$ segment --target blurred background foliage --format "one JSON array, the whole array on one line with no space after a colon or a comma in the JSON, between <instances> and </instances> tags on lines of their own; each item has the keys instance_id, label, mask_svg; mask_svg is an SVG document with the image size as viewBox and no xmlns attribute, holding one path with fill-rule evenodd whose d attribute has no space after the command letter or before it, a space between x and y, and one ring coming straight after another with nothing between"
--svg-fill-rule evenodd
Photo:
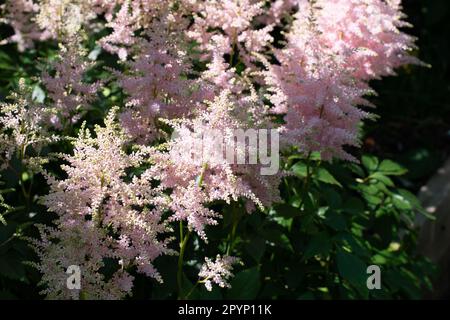
<instances>
[{"instance_id":1,"label":"blurred background foliage","mask_svg":"<svg viewBox=\"0 0 450 320\"><path fill-rule=\"evenodd\" d=\"M415 254L417 235L413 227L414 216L423 210L414 195L447 158L450 150L450 100L449 61L450 3L446 0L421 1L417 0L404 0L404 7L414 28L409 31L418 37L419 57L425 62L432 65L431 69L415 66L399 70L399 76L372 82L379 95L374 99L380 119L363 125L363 149L352 151L361 161L360 165L339 162L331 164L323 163L313 154L306 159L295 154L286 154L288 161L283 165L292 175L284 180L281 189L284 202L263 212L245 215L241 203L230 205L219 203L212 205L224 213L224 220L219 227L209 228L209 244L200 246L198 238L191 241L186 254L188 265L185 269L182 295L186 298L244 299L265 298L313 299L396 298L420 299L427 290L432 290L431 281L437 271L433 265ZM53 217L39 204L38 197L49 191L42 176L29 176L18 161L12 165L20 175L10 171L1 172L0 200L0 299L39 299L39 273L24 262L37 259L27 245L26 238L37 236L34 223L50 223ZM35 99L45 98L37 78L49 60L56 56L57 46L51 43L38 43L35 49L20 54L14 45L0 46L0 101L4 99L17 85L19 78L23 77L34 90ZM238 268L230 290L215 289L210 293L203 288L194 285L202 257L215 255L218 249L227 250L227 246L244 261L244 265ZM136 274L134 299L157 299L176 298L176 257L161 257L156 264L165 281L163 286ZM111 83L100 94L98 104L86 117L89 126L101 122L109 107L123 100L122 92ZM377 263L382 269L382 290L369 291L366 286L366 266ZM88 77L107 78L105 66L118 68L114 58L101 52L97 65ZM70 152L70 144L60 143L56 149L46 151ZM12 30L1 24L0 38L5 38ZM89 47L96 55L95 39L88 39ZM24 185L35 196L30 200L22 190ZM46 169L57 172L57 164Z\"/></svg>"}]
</instances>

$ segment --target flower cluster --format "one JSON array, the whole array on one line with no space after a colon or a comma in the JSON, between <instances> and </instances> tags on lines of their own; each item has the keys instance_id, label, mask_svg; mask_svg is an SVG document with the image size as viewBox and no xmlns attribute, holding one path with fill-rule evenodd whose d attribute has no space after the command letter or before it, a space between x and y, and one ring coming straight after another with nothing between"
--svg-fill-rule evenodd
<instances>
[{"instance_id":1,"label":"flower cluster","mask_svg":"<svg viewBox=\"0 0 450 320\"><path fill-rule=\"evenodd\" d=\"M317 38L321 45L331 52L343 57L345 66L357 80L368 80L394 74L394 69L405 64L420 64L419 60L410 55L411 50L416 48L414 44L415 38L399 30L410 25L402 19L406 17L401 11L401 0L389 0L385 1L371 0L364 1L346 0L317 0L315 6L322 8L316 12L316 23L320 34ZM305 7L307 1L303 1L300 11Z\"/></svg>"},{"instance_id":2,"label":"flower cluster","mask_svg":"<svg viewBox=\"0 0 450 320\"><path fill-rule=\"evenodd\" d=\"M263 176L259 173L260 165L246 163L242 164L237 163L236 158L242 154L245 158L247 146L243 144L237 144L235 137L235 130L244 130L251 127L251 123L246 123L247 114L241 114L246 104L230 101L230 92L224 91L220 96L210 103L207 109L199 113L195 119L191 120L187 119L173 125L177 134L167 145L168 152L160 152L155 155L156 165L160 167L162 185L173 190L171 208L175 213L171 218L175 220L186 220L190 228L197 232L199 236L206 240L205 226L217 224L218 214L207 207L206 204L221 200L227 203L240 199L246 199L248 211L253 211L254 205L263 208L279 200L278 188L272 188L280 183L280 174ZM226 157L227 150L231 153L233 157Z\"/></svg>"},{"instance_id":3,"label":"flower cluster","mask_svg":"<svg viewBox=\"0 0 450 320\"><path fill-rule=\"evenodd\" d=\"M44 293L51 298L122 298L132 293L134 272L162 281L154 265L155 258L175 252L169 247L171 227L178 220L181 226L180 266L183 264L184 225L200 239L199 246L208 240L208 227L219 223L221 212L212 208L216 205L243 204L249 213L269 207L280 200L279 186L283 172L262 175L261 154L244 145L237 144L234 133L255 130L280 134L281 147L307 155L317 151L323 160L343 159L355 161L347 148L359 145L359 128L362 121L371 118L367 96L373 93L369 85L370 80L393 74L395 69L406 64L421 64L412 54L415 39L401 30L407 26L399 0L44 0L8 0L2 10L15 33L1 43L17 42L19 50L31 48L36 41L54 41L61 45L59 56L42 75L41 80L48 94L43 106L16 95L16 104L2 104L0 114L0 156L3 162L32 145L37 150L54 139L50 132L67 133L75 140L73 155L64 154L66 178L47 176L50 190L43 203L57 216L53 227L40 226L41 239L33 242L41 260L37 266L43 275ZM107 114L110 101L96 105L97 93L103 82L86 83L86 72L93 65L85 59L88 48L92 49L92 41L114 68L104 68L110 86L105 92L115 91L112 101L120 107L105 120L106 127L95 127L95 138L83 126L76 139L74 125L94 108L97 114ZM208 259L199 274L210 291L213 282L225 288L236 258L218 255L216 262ZM82 273L82 290L69 290L66 286L66 269L72 265L80 266ZM223 155L231 150L233 155L248 160L241 163ZM113 270L107 277L103 273L103 269ZM278 139L267 142L278 147Z\"/></svg>"},{"instance_id":4,"label":"flower cluster","mask_svg":"<svg viewBox=\"0 0 450 320\"><path fill-rule=\"evenodd\" d=\"M233 0L223 1L199 1L196 7L196 12L194 16L194 23L187 34L199 43L202 49L215 55L233 55L238 51L245 64L250 64L254 58L251 53L259 52L269 43L273 40L270 34L274 26L270 24L255 30L253 22L255 18L262 15L264 11L264 1L253 1L247 0L237 1ZM210 32L210 30L221 30L220 31Z\"/></svg>"},{"instance_id":5,"label":"flower cluster","mask_svg":"<svg viewBox=\"0 0 450 320\"><path fill-rule=\"evenodd\" d=\"M206 84L202 85L202 81L186 79L191 72L191 64L182 46L183 42L178 34L167 25L171 23L167 21L157 25L153 25L147 30L146 39L140 39L140 46L133 61L128 62L128 73L118 73L119 83L128 96L127 103L127 109L121 114L122 126L140 143L151 141L158 137L157 126L157 117L170 118L187 116L196 108L199 103L211 96Z\"/></svg>"},{"instance_id":6,"label":"flower cluster","mask_svg":"<svg viewBox=\"0 0 450 320\"><path fill-rule=\"evenodd\" d=\"M84 52L78 48L79 39L71 38L71 42L66 46L61 45L60 55L56 61L52 63L51 68L52 76L47 72L42 73L42 82L48 93L48 98L52 101L47 106L49 114L48 123L52 126L58 129L63 129L77 122L96 98L96 93L100 85L100 81L93 84L88 84L83 81L86 71L94 64L86 60Z\"/></svg>"},{"instance_id":7,"label":"flower cluster","mask_svg":"<svg viewBox=\"0 0 450 320\"><path fill-rule=\"evenodd\" d=\"M47 129L45 122L48 114L45 108L32 99L32 93L27 86L22 78L19 83L18 93L13 93L9 98L12 103L0 102L0 139L1 143L0 148L0 169L6 168L14 155L27 166L30 171L40 171L42 165L47 159L40 157L40 153L43 147L58 140L58 136L51 134ZM28 151L33 151L34 156L29 156Z\"/></svg>"},{"instance_id":8,"label":"flower cluster","mask_svg":"<svg viewBox=\"0 0 450 320\"><path fill-rule=\"evenodd\" d=\"M403 26L398 2L370 1L335 1L300 1L300 11L295 14L293 26L287 35L287 46L275 52L279 64L266 63L268 71L264 73L270 94L269 98L274 106L271 112L284 115L285 124L282 129L286 143L295 146L305 154L315 151L319 151L323 159L329 160L334 157L350 160L355 159L345 151L345 146L359 146L358 131L360 120L370 118L370 114L359 106L372 106L364 97L372 92L367 84L368 80L392 73L392 69L406 63L418 62L407 53L413 48L413 38L399 32L398 27Z\"/></svg>"},{"instance_id":9,"label":"flower cluster","mask_svg":"<svg viewBox=\"0 0 450 320\"><path fill-rule=\"evenodd\" d=\"M40 226L42 240L33 241L41 260L37 267L44 274L43 281L48 287L44 292L51 298L79 298L82 293L87 298L118 299L131 292L133 278L128 271L135 266L137 271L162 282L159 272L152 265L153 260L159 256L173 252L167 247L170 237L160 241L160 236L169 231L167 225L160 218L168 202L158 189L151 186L155 175L154 169L147 169L142 174L130 176L128 180L126 169L142 165L146 154L145 150L136 151L129 154L125 153L126 137L114 121L112 113L106 120L106 127L95 127L96 136L92 137L88 130L83 129L74 144L74 155L68 155L64 157L68 164L62 166L68 177L64 180L57 180L48 174L51 191L43 200L49 211L57 214L56 227ZM66 286L66 270L70 265L80 266L82 274L81 290L69 290ZM99 271L107 262L116 270L110 279L105 279Z\"/></svg>"},{"instance_id":10,"label":"flower cluster","mask_svg":"<svg viewBox=\"0 0 450 320\"><path fill-rule=\"evenodd\" d=\"M217 255L215 262L206 257L205 262L202 266L199 275L201 282L205 284L205 286L208 291L212 291L212 284L216 284L223 288L229 288L231 287L228 281L233 275L232 273L233 269L233 265L239 262L238 258L230 256L223 256Z\"/></svg>"},{"instance_id":11,"label":"flower cluster","mask_svg":"<svg viewBox=\"0 0 450 320\"><path fill-rule=\"evenodd\" d=\"M35 20L40 9L39 5L32 0L15 0L13 1L7 1L3 8L4 14L4 22L8 23L14 30L14 35L2 41L3 43L14 42L18 44L19 51L23 51L34 46L34 41L42 41L51 37L51 34L45 30L40 29Z\"/></svg>"}]
</instances>

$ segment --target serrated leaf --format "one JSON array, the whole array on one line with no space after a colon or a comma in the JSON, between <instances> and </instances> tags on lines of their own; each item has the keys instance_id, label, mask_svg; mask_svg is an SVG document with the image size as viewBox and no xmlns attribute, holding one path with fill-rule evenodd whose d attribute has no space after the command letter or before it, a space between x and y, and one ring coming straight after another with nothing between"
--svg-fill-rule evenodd
<instances>
[{"instance_id":1,"label":"serrated leaf","mask_svg":"<svg viewBox=\"0 0 450 320\"><path fill-rule=\"evenodd\" d=\"M364 193L363 196L366 201L370 204L374 205L378 205L382 203L382 199L376 196L366 193Z\"/></svg>"}]
</instances>

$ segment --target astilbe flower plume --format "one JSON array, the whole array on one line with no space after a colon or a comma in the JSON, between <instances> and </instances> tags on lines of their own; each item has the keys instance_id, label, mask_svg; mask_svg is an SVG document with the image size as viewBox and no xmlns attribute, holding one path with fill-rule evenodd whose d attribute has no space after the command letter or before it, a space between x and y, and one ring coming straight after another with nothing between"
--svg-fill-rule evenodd
<instances>
[{"instance_id":1,"label":"astilbe flower plume","mask_svg":"<svg viewBox=\"0 0 450 320\"><path fill-rule=\"evenodd\" d=\"M39 11L36 16L36 20L42 30L45 30L52 35L53 38L59 38L76 35L83 26L87 26L89 22L97 17L97 13L94 9L94 1L90 0L41 0L39 3Z\"/></svg>"},{"instance_id":2,"label":"astilbe flower plume","mask_svg":"<svg viewBox=\"0 0 450 320\"><path fill-rule=\"evenodd\" d=\"M126 60L128 53L128 48L135 43L136 38L134 36L135 31L139 28L137 21L138 17L135 11L130 12L129 1L125 1L116 15L111 14L106 16L108 20L107 26L113 29L111 34L102 38L100 42L103 48L109 52L118 54L118 55L121 60Z\"/></svg>"},{"instance_id":3,"label":"astilbe flower plume","mask_svg":"<svg viewBox=\"0 0 450 320\"><path fill-rule=\"evenodd\" d=\"M241 261L237 258L232 256L222 256L218 255L214 261L207 257L205 259L205 263L203 264L199 273L200 280L205 286L208 291L212 291L212 285L215 284L222 288L232 288L228 281L233 277L233 265Z\"/></svg>"},{"instance_id":4,"label":"astilbe flower plume","mask_svg":"<svg viewBox=\"0 0 450 320\"><path fill-rule=\"evenodd\" d=\"M131 293L133 277L130 273L130 268L137 267L137 271L159 281L163 280L152 263L160 255L173 253L167 247L169 239L159 240L169 229L161 220L161 213L167 205L166 200L157 188L152 188L152 180L155 174L151 169L146 170L139 176L127 177L127 168L137 167L144 162L145 152L141 150L126 154L125 147L127 139L113 119L115 114L111 113L105 122L107 127L95 127L96 137L92 137L89 130L82 129L78 138L74 144L74 155L65 155L64 159L70 164L62 166L68 177L63 180L58 180L47 174L51 190L43 201L50 211L56 213L55 227L40 226L41 240L32 241L40 258L40 263L35 266L43 275L42 282L46 287L43 292L50 298L72 298L87 297L93 299L119 299ZM66 286L66 269L72 265L80 266L81 272L81 290L69 290ZM115 264L116 270L110 278L105 278L100 271L108 262Z\"/></svg>"},{"instance_id":5,"label":"astilbe flower plume","mask_svg":"<svg viewBox=\"0 0 450 320\"><path fill-rule=\"evenodd\" d=\"M192 72L190 59L182 47L184 39L179 36L183 34L176 28L171 31L169 20L164 23L161 21L157 24L150 26L147 32L147 39L140 39L139 51L133 60L127 63L127 72L118 74L119 83L129 97L127 101L127 109L121 115L122 124L126 131L130 134L140 143L151 141L158 136L157 127L157 117L169 118L188 116L195 110L199 103L211 96L207 84L197 80L188 79L188 75Z\"/></svg>"},{"instance_id":6,"label":"astilbe flower plume","mask_svg":"<svg viewBox=\"0 0 450 320\"><path fill-rule=\"evenodd\" d=\"M143 30L147 30L152 24L160 22L162 27L170 19L172 27L179 28L187 21L183 14L185 10L189 7L192 1L188 0L177 1L173 0L120 0L114 2L121 7L116 13L114 10L107 10L105 17L107 21L106 26L113 30L110 34L100 39L100 43L105 50L111 53L117 54L120 60L126 60L134 52L134 48L140 46L139 35ZM101 0L108 6L111 2Z\"/></svg>"},{"instance_id":7,"label":"astilbe flower plume","mask_svg":"<svg viewBox=\"0 0 450 320\"><path fill-rule=\"evenodd\" d=\"M260 165L250 164L237 164L235 160L224 156L226 150L232 150L235 155L240 152L245 152L245 146L235 145L235 130L240 129L244 130L252 126L246 121L245 104L236 105L228 91L225 91L212 102L208 103L209 107L192 120L186 119L179 122L171 122L177 134L167 145L168 152L161 151L155 154L155 162L162 172L160 177L162 186L172 190L170 207L174 213L170 220L184 220L188 222L188 227L193 230L202 238L206 240L205 226L217 224L218 213L208 208L208 204L217 201L224 201L228 203L242 199L246 200L248 209L252 211L254 204L261 208L279 200L278 188L273 188L274 185L279 185L280 175L263 176L259 174Z\"/></svg>"},{"instance_id":8,"label":"astilbe flower plume","mask_svg":"<svg viewBox=\"0 0 450 320\"><path fill-rule=\"evenodd\" d=\"M0 22L4 22L10 25L14 31L14 35L2 41L4 43L12 42L17 43L19 51L24 52L26 49L34 47L34 41L41 41L49 39L51 37L51 33L45 30L41 30L35 21L35 17L39 10L39 4L32 0L7 0L2 9L4 15Z\"/></svg>"},{"instance_id":9,"label":"astilbe flower plume","mask_svg":"<svg viewBox=\"0 0 450 320\"><path fill-rule=\"evenodd\" d=\"M205 56L232 55L238 52L244 63L250 66L255 59L252 55L253 52L259 52L265 48L273 39L270 34L274 25L267 25L258 29L254 28L253 23L256 17L261 16L264 12L264 1L238 0L228 0L224 1L210 0L205 1L198 1L195 5L194 22L187 34L199 44L201 49L207 53Z\"/></svg>"},{"instance_id":10,"label":"astilbe flower plume","mask_svg":"<svg viewBox=\"0 0 450 320\"><path fill-rule=\"evenodd\" d=\"M6 168L10 159L16 154L17 156L30 171L39 171L42 164L48 160L39 156L43 147L60 139L49 132L48 128L45 124L46 114L45 108L32 99L32 91L25 83L24 79L20 79L19 84L18 91L11 94L8 100L11 102L0 102L0 137L1 141L0 152L0 168ZM34 156L30 156L26 153L32 149L34 152Z\"/></svg>"},{"instance_id":11,"label":"astilbe flower plume","mask_svg":"<svg viewBox=\"0 0 450 320\"><path fill-rule=\"evenodd\" d=\"M60 50L59 57L51 65L51 74L46 71L41 75L42 82L48 93L48 97L51 102L47 106L49 113L48 124L58 129L63 129L77 122L90 107L97 96L96 94L101 84L99 81L91 84L84 81L85 73L95 64L87 60L86 53L80 47L80 39L76 37L69 38L68 45L60 45Z\"/></svg>"},{"instance_id":12,"label":"astilbe flower plume","mask_svg":"<svg viewBox=\"0 0 450 320\"><path fill-rule=\"evenodd\" d=\"M13 155L15 151L16 147L14 143L11 138L7 135L3 133L0 133L0 171L7 168L9 164L9 162Z\"/></svg>"},{"instance_id":13,"label":"astilbe flower plume","mask_svg":"<svg viewBox=\"0 0 450 320\"><path fill-rule=\"evenodd\" d=\"M298 5L299 0L273 0L270 4L270 8L266 11L264 15L261 19L264 23L269 24L280 24L285 17L286 19Z\"/></svg>"},{"instance_id":14,"label":"astilbe flower plume","mask_svg":"<svg viewBox=\"0 0 450 320\"><path fill-rule=\"evenodd\" d=\"M406 64L423 64L409 53L415 48L415 38L401 31L404 27L410 27L410 24L404 21L405 15L401 10L401 0L316 0L315 5L318 9L315 16L319 32L316 36L321 45L331 52L345 57L345 66L357 79L366 80L394 74L394 69ZM308 0L301 0L300 12L306 11L309 5Z\"/></svg>"},{"instance_id":15,"label":"astilbe flower plume","mask_svg":"<svg viewBox=\"0 0 450 320\"><path fill-rule=\"evenodd\" d=\"M364 97L373 92L368 85L369 70L379 70L372 73L377 76L386 74L387 70L412 61L414 58L407 58L408 44L411 38L389 27L386 33L381 32L386 24L395 26L398 16L393 14L393 7L389 6L391 15L383 14L374 9L387 8L383 1L366 1L303 1L291 29L287 36L288 42L286 48L275 51L279 64L267 64L266 81L271 93L269 97L273 105L272 112L284 115L285 124L282 128L284 141L296 147L305 154L315 151L320 152L324 160L330 160L334 157L349 160L356 160L344 150L346 146L359 146L359 134L358 130L361 120L372 117L370 114L357 106L372 106ZM357 28L364 30L376 24L381 31L363 34L359 44L369 48L373 42L379 44L386 40L393 41L384 47L385 53L378 52L378 59L372 54L370 59L366 60L367 56L358 54L353 57L348 48L354 44L344 42L345 37L338 41L332 42L348 45L345 50L336 50L326 38L337 29L339 34L350 35ZM356 27L352 20L346 20L338 26L347 29L340 30L337 26L329 27L330 20L341 16L342 10L347 9L349 4L361 8L370 8L376 15L378 23L372 21L365 27L370 14L366 13L365 20L357 20L360 24ZM361 58L366 62L355 62L355 57ZM365 65L365 73L356 67ZM336 2L340 2L343 8L336 7ZM379 46L373 45L374 49L381 50ZM319 19L326 12L331 13ZM381 71L381 63L386 68ZM393 38L394 33L398 38ZM391 37L385 36L390 33Z\"/></svg>"},{"instance_id":16,"label":"astilbe flower plume","mask_svg":"<svg viewBox=\"0 0 450 320\"><path fill-rule=\"evenodd\" d=\"M14 209L6 203L4 198L2 194L0 192L0 223L6 226L7 224L7 222L4 216L5 212L11 211ZM0 185L4 184L1 181L0 180ZM1 136L0 138L0 143L1 141ZM0 166L0 170L2 169Z\"/></svg>"}]
</instances>

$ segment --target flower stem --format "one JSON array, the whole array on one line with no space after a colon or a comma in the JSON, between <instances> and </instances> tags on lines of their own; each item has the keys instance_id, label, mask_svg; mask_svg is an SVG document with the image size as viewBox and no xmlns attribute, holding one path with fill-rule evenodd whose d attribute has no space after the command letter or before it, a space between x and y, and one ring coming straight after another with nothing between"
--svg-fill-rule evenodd
<instances>
[{"instance_id":1,"label":"flower stem","mask_svg":"<svg viewBox=\"0 0 450 320\"><path fill-rule=\"evenodd\" d=\"M188 299L190 296L194 291L197 286L201 283L199 279L191 289L187 295L186 294L185 299Z\"/></svg>"},{"instance_id":2,"label":"flower stem","mask_svg":"<svg viewBox=\"0 0 450 320\"><path fill-rule=\"evenodd\" d=\"M190 232L189 230L183 238L183 228L184 228L182 220L180 222L180 251L178 261L177 281L178 287L178 299L183 299L182 293L183 287L182 289L183 271L183 266L185 250L190 236Z\"/></svg>"}]
</instances>

